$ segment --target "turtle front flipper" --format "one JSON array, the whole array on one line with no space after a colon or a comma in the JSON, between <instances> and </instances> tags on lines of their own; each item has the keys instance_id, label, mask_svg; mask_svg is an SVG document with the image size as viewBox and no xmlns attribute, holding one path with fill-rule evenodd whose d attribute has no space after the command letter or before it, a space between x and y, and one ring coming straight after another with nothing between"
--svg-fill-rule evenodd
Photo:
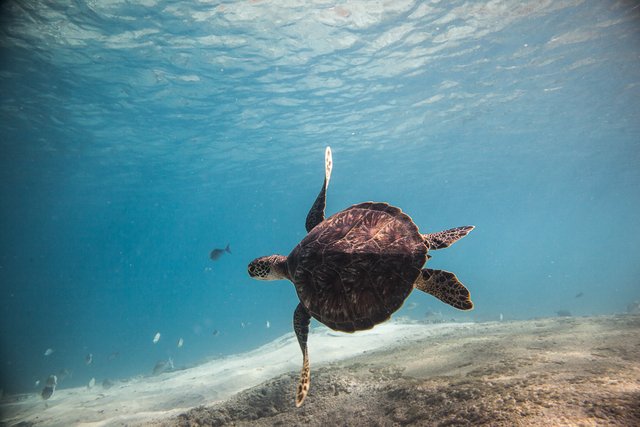
<instances>
[{"instance_id":1,"label":"turtle front flipper","mask_svg":"<svg viewBox=\"0 0 640 427\"><path fill-rule=\"evenodd\" d=\"M429 250L434 250L446 248L465 236L475 228L474 226L464 226L429 234L422 234L423 238Z\"/></svg>"},{"instance_id":2,"label":"turtle front flipper","mask_svg":"<svg viewBox=\"0 0 640 427\"><path fill-rule=\"evenodd\" d=\"M307 347L307 342L310 320L310 315L302 303L299 303L294 313L294 328L303 356L303 365L299 383L297 387L295 401L296 407L300 407L302 404L308 392L310 384L310 368Z\"/></svg>"},{"instance_id":3,"label":"turtle front flipper","mask_svg":"<svg viewBox=\"0 0 640 427\"><path fill-rule=\"evenodd\" d=\"M305 225L307 232L311 231L313 228L324 220L324 214L326 203L326 192L330 179L332 168L332 155L330 147L327 145L325 152L325 177L323 185L312 207L307 216Z\"/></svg>"},{"instance_id":4,"label":"turtle front flipper","mask_svg":"<svg viewBox=\"0 0 640 427\"><path fill-rule=\"evenodd\" d=\"M460 310L469 310L473 308L473 304L470 298L470 294L466 287L459 281L455 274L447 271L427 269L422 269L422 273L418 278L415 284L415 288L430 294L444 302Z\"/></svg>"}]
</instances>

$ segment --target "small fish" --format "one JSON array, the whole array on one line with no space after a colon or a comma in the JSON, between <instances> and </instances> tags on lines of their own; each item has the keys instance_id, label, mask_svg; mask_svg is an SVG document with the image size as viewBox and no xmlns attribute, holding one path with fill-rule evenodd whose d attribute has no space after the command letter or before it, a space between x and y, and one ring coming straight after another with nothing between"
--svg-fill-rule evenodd
<instances>
[{"instance_id":1,"label":"small fish","mask_svg":"<svg viewBox=\"0 0 640 427\"><path fill-rule=\"evenodd\" d=\"M105 379L104 379L102 383L102 387L105 389L110 389L114 384L112 381L107 378Z\"/></svg>"},{"instance_id":2,"label":"small fish","mask_svg":"<svg viewBox=\"0 0 640 427\"><path fill-rule=\"evenodd\" d=\"M582 292L580 292L576 294L575 297L575 298L579 298L583 296L585 294Z\"/></svg>"},{"instance_id":3,"label":"small fish","mask_svg":"<svg viewBox=\"0 0 640 427\"><path fill-rule=\"evenodd\" d=\"M266 322L266 328L270 328L270 323L268 319Z\"/></svg>"},{"instance_id":4,"label":"small fish","mask_svg":"<svg viewBox=\"0 0 640 427\"><path fill-rule=\"evenodd\" d=\"M45 386L42 391L41 394L43 400L46 400L50 398L53 394L57 385L57 377L54 375L50 375L47 379Z\"/></svg>"},{"instance_id":5,"label":"small fish","mask_svg":"<svg viewBox=\"0 0 640 427\"><path fill-rule=\"evenodd\" d=\"M504 318L502 313L500 313L499 316L499 320L502 321L503 321L503 317Z\"/></svg>"},{"instance_id":6,"label":"small fish","mask_svg":"<svg viewBox=\"0 0 640 427\"><path fill-rule=\"evenodd\" d=\"M217 336L221 333L216 329L214 329L212 333L213 336Z\"/></svg>"},{"instance_id":7,"label":"small fish","mask_svg":"<svg viewBox=\"0 0 640 427\"><path fill-rule=\"evenodd\" d=\"M412 302L408 304L407 307L408 310L412 310L416 308L418 305L417 303L413 302Z\"/></svg>"},{"instance_id":8,"label":"small fish","mask_svg":"<svg viewBox=\"0 0 640 427\"><path fill-rule=\"evenodd\" d=\"M94 387L96 382L95 378L93 377L92 377L87 386L88 389L90 389Z\"/></svg>"},{"instance_id":9,"label":"small fish","mask_svg":"<svg viewBox=\"0 0 640 427\"><path fill-rule=\"evenodd\" d=\"M92 353L88 353L85 357L85 361L86 365L90 365L92 363L93 357Z\"/></svg>"},{"instance_id":10,"label":"small fish","mask_svg":"<svg viewBox=\"0 0 640 427\"><path fill-rule=\"evenodd\" d=\"M230 245L228 243L224 249L220 249L216 248L211 251L209 256L211 260L215 261L217 260L226 252L230 254L232 253L230 249Z\"/></svg>"},{"instance_id":11,"label":"small fish","mask_svg":"<svg viewBox=\"0 0 640 427\"><path fill-rule=\"evenodd\" d=\"M110 361L114 360L119 357L119 351L118 353L117 351L112 353L108 356L108 360Z\"/></svg>"},{"instance_id":12,"label":"small fish","mask_svg":"<svg viewBox=\"0 0 640 427\"><path fill-rule=\"evenodd\" d=\"M159 341L161 336L160 332L157 332L154 337L153 340L153 344L157 344Z\"/></svg>"},{"instance_id":13,"label":"small fish","mask_svg":"<svg viewBox=\"0 0 640 427\"><path fill-rule=\"evenodd\" d=\"M44 356L49 356L54 353L54 350L51 348L47 348L45 352L44 351Z\"/></svg>"},{"instance_id":14,"label":"small fish","mask_svg":"<svg viewBox=\"0 0 640 427\"><path fill-rule=\"evenodd\" d=\"M559 310L555 312L558 317L571 317L572 315L572 313L570 311L566 310Z\"/></svg>"},{"instance_id":15,"label":"small fish","mask_svg":"<svg viewBox=\"0 0 640 427\"><path fill-rule=\"evenodd\" d=\"M435 312L429 308L427 308L427 310L425 312L425 317L430 318L438 316L438 313Z\"/></svg>"},{"instance_id":16,"label":"small fish","mask_svg":"<svg viewBox=\"0 0 640 427\"><path fill-rule=\"evenodd\" d=\"M241 327L243 328L247 327L246 326L244 322L241 322Z\"/></svg>"},{"instance_id":17,"label":"small fish","mask_svg":"<svg viewBox=\"0 0 640 427\"><path fill-rule=\"evenodd\" d=\"M158 375L164 372L171 370L175 369L174 368L173 360L170 357L168 360L164 361L160 361L155 364L153 371L153 375Z\"/></svg>"},{"instance_id":18,"label":"small fish","mask_svg":"<svg viewBox=\"0 0 640 427\"><path fill-rule=\"evenodd\" d=\"M182 337L180 338L179 339L177 343L177 347L180 348L183 346L184 342L183 338Z\"/></svg>"},{"instance_id":19,"label":"small fish","mask_svg":"<svg viewBox=\"0 0 640 427\"><path fill-rule=\"evenodd\" d=\"M35 383L35 388L37 388L40 384L40 380L36 380Z\"/></svg>"},{"instance_id":20,"label":"small fish","mask_svg":"<svg viewBox=\"0 0 640 427\"><path fill-rule=\"evenodd\" d=\"M57 379L60 383L61 382L65 380L65 378L70 377L71 379L72 375L72 372L65 368L58 370Z\"/></svg>"}]
</instances>

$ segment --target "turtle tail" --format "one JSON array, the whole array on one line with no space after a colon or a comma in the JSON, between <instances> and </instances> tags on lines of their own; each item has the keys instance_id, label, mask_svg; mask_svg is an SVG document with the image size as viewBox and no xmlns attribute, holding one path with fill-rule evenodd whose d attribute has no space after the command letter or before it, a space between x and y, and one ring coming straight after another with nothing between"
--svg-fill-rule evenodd
<instances>
[{"instance_id":1,"label":"turtle tail","mask_svg":"<svg viewBox=\"0 0 640 427\"><path fill-rule=\"evenodd\" d=\"M227 252L230 254L232 253L230 249L230 244L227 244L225 250Z\"/></svg>"}]
</instances>

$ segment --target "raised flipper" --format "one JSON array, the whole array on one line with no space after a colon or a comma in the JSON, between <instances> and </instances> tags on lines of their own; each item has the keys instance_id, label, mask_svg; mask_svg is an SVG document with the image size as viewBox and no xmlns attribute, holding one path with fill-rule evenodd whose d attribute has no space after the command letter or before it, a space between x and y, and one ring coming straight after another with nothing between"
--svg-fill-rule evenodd
<instances>
[{"instance_id":1,"label":"raised flipper","mask_svg":"<svg viewBox=\"0 0 640 427\"><path fill-rule=\"evenodd\" d=\"M326 191L328 187L332 169L332 155L330 147L327 145L325 152L325 177L323 185L312 207L307 216L305 225L307 232L311 231L313 228L324 220L324 214L326 203Z\"/></svg>"},{"instance_id":2,"label":"raised flipper","mask_svg":"<svg viewBox=\"0 0 640 427\"><path fill-rule=\"evenodd\" d=\"M429 250L434 250L446 248L465 236L475 228L474 226L464 226L429 234L422 234L423 238Z\"/></svg>"},{"instance_id":3,"label":"raised flipper","mask_svg":"<svg viewBox=\"0 0 640 427\"><path fill-rule=\"evenodd\" d=\"M296 407L300 407L302 404L308 392L310 384L310 368L307 347L307 342L310 320L310 315L302 303L299 303L294 313L294 328L303 356L303 365L299 383L297 387L295 401Z\"/></svg>"},{"instance_id":4,"label":"raised flipper","mask_svg":"<svg viewBox=\"0 0 640 427\"><path fill-rule=\"evenodd\" d=\"M444 302L460 310L469 310L473 308L473 304L470 298L470 293L466 288L457 278L454 273L441 270L423 269L415 284L415 288L430 294Z\"/></svg>"}]
</instances>

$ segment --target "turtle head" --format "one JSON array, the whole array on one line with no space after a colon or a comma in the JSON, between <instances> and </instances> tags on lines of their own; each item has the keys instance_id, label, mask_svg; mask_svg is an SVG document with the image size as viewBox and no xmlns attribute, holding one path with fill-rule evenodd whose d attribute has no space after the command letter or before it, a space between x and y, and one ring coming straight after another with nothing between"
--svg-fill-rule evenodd
<instances>
[{"instance_id":1,"label":"turtle head","mask_svg":"<svg viewBox=\"0 0 640 427\"><path fill-rule=\"evenodd\" d=\"M250 277L259 280L271 280L288 279L287 258L281 255L272 255L270 256L265 256L254 259L248 266L248 273Z\"/></svg>"}]
</instances>

